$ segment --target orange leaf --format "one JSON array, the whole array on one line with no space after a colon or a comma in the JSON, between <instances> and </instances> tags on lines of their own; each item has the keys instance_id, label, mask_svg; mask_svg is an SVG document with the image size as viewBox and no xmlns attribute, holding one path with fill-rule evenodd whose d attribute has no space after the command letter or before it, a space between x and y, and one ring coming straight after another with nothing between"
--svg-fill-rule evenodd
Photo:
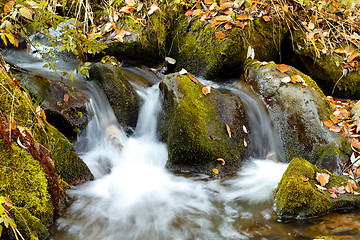
<instances>
[{"instance_id":1,"label":"orange leaf","mask_svg":"<svg viewBox=\"0 0 360 240\"><path fill-rule=\"evenodd\" d=\"M64 98L63 99L66 104L69 100L69 95L68 94L64 94Z\"/></svg>"},{"instance_id":2,"label":"orange leaf","mask_svg":"<svg viewBox=\"0 0 360 240\"><path fill-rule=\"evenodd\" d=\"M13 204L10 198L6 197L4 197L5 205L8 206L13 206Z\"/></svg>"},{"instance_id":3,"label":"orange leaf","mask_svg":"<svg viewBox=\"0 0 360 240\"><path fill-rule=\"evenodd\" d=\"M212 169L212 170L215 174L219 174L219 170L215 168Z\"/></svg>"},{"instance_id":4,"label":"orange leaf","mask_svg":"<svg viewBox=\"0 0 360 240\"><path fill-rule=\"evenodd\" d=\"M309 178L304 176L302 176L302 181L305 182L309 181Z\"/></svg>"},{"instance_id":5,"label":"orange leaf","mask_svg":"<svg viewBox=\"0 0 360 240\"><path fill-rule=\"evenodd\" d=\"M61 101L58 101L57 104L59 106L63 105L62 104Z\"/></svg>"},{"instance_id":6,"label":"orange leaf","mask_svg":"<svg viewBox=\"0 0 360 240\"><path fill-rule=\"evenodd\" d=\"M185 16L191 16L193 14L194 10L188 10L185 14Z\"/></svg>"},{"instance_id":7,"label":"orange leaf","mask_svg":"<svg viewBox=\"0 0 360 240\"><path fill-rule=\"evenodd\" d=\"M355 172L357 176L360 176L360 167L357 167Z\"/></svg>"},{"instance_id":8,"label":"orange leaf","mask_svg":"<svg viewBox=\"0 0 360 240\"><path fill-rule=\"evenodd\" d=\"M227 132L229 136L230 139L231 137L231 131L229 125L225 123Z\"/></svg>"},{"instance_id":9,"label":"orange leaf","mask_svg":"<svg viewBox=\"0 0 360 240\"><path fill-rule=\"evenodd\" d=\"M216 32L215 33L216 38L221 39L225 39L223 38L227 37L227 35L220 31Z\"/></svg>"},{"instance_id":10,"label":"orange leaf","mask_svg":"<svg viewBox=\"0 0 360 240\"><path fill-rule=\"evenodd\" d=\"M322 187L326 185L329 181L330 175L326 173L318 173L317 171L316 175L316 179L320 184Z\"/></svg>"},{"instance_id":11,"label":"orange leaf","mask_svg":"<svg viewBox=\"0 0 360 240\"><path fill-rule=\"evenodd\" d=\"M225 25L225 29L228 30L232 28L232 23L231 22L227 22Z\"/></svg>"},{"instance_id":12,"label":"orange leaf","mask_svg":"<svg viewBox=\"0 0 360 240\"><path fill-rule=\"evenodd\" d=\"M354 193L354 191L351 181L350 183L350 179L349 178L347 185L345 186L345 190L349 193Z\"/></svg>"},{"instance_id":13,"label":"orange leaf","mask_svg":"<svg viewBox=\"0 0 360 240\"><path fill-rule=\"evenodd\" d=\"M336 199L337 198L337 194L336 193L332 193L330 196L331 198Z\"/></svg>"},{"instance_id":14,"label":"orange leaf","mask_svg":"<svg viewBox=\"0 0 360 240\"><path fill-rule=\"evenodd\" d=\"M209 26L214 27L215 27L223 23L218 21L214 19L211 21L211 25Z\"/></svg>"},{"instance_id":15,"label":"orange leaf","mask_svg":"<svg viewBox=\"0 0 360 240\"><path fill-rule=\"evenodd\" d=\"M332 121L333 120L326 120L322 122L325 123L323 124L331 130L331 131L336 132L340 132L341 130L341 128L337 126L334 125Z\"/></svg>"},{"instance_id":16,"label":"orange leaf","mask_svg":"<svg viewBox=\"0 0 360 240\"><path fill-rule=\"evenodd\" d=\"M360 150L360 143L356 138L352 138L351 141L351 146L357 149L358 150Z\"/></svg>"},{"instance_id":17,"label":"orange leaf","mask_svg":"<svg viewBox=\"0 0 360 240\"><path fill-rule=\"evenodd\" d=\"M289 8L288 4L285 4L283 7L284 12L287 13Z\"/></svg>"},{"instance_id":18,"label":"orange leaf","mask_svg":"<svg viewBox=\"0 0 360 240\"><path fill-rule=\"evenodd\" d=\"M11 1L7 2L4 6L4 13L7 13L11 11L13 7L15 2L14 1Z\"/></svg>"},{"instance_id":19,"label":"orange leaf","mask_svg":"<svg viewBox=\"0 0 360 240\"><path fill-rule=\"evenodd\" d=\"M226 15L219 15L221 16L216 16L214 19L217 21L224 22L231 21L231 17Z\"/></svg>"},{"instance_id":20,"label":"orange leaf","mask_svg":"<svg viewBox=\"0 0 360 240\"><path fill-rule=\"evenodd\" d=\"M202 92L205 96L206 95L210 93L211 86L206 86L202 88Z\"/></svg>"},{"instance_id":21,"label":"orange leaf","mask_svg":"<svg viewBox=\"0 0 360 240\"><path fill-rule=\"evenodd\" d=\"M288 66L284 64L280 64L276 66L276 69L282 73L284 73L288 71L289 71L289 66Z\"/></svg>"},{"instance_id":22,"label":"orange leaf","mask_svg":"<svg viewBox=\"0 0 360 240\"><path fill-rule=\"evenodd\" d=\"M356 51L353 51L350 56L347 57L347 61L348 63L351 62L358 57L360 57L360 53Z\"/></svg>"},{"instance_id":23,"label":"orange leaf","mask_svg":"<svg viewBox=\"0 0 360 240\"><path fill-rule=\"evenodd\" d=\"M136 9L134 7L126 6L125 6L121 8L120 11L121 12L130 13L134 11Z\"/></svg>"},{"instance_id":24,"label":"orange leaf","mask_svg":"<svg viewBox=\"0 0 360 240\"><path fill-rule=\"evenodd\" d=\"M196 8L199 9L201 9L201 1L199 0L196 4Z\"/></svg>"},{"instance_id":25,"label":"orange leaf","mask_svg":"<svg viewBox=\"0 0 360 240\"><path fill-rule=\"evenodd\" d=\"M220 161L222 165L225 165L225 160L221 158L218 158L217 161Z\"/></svg>"},{"instance_id":26,"label":"orange leaf","mask_svg":"<svg viewBox=\"0 0 360 240\"><path fill-rule=\"evenodd\" d=\"M291 82L295 84L298 83L303 83L303 78L299 75L295 75L291 76Z\"/></svg>"},{"instance_id":27,"label":"orange leaf","mask_svg":"<svg viewBox=\"0 0 360 240\"><path fill-rule=\"evenodd\" d=\"M345 53L347 52L342 49L335 49L334 52L339 54L343 55L347 54Z\"/></svg>"},{"instance_id":28,"label":"orange leaf","mask_svg":"<svg viewBox=\"0 0 360 240\"><path fill-rule=\"evenodd\" d=\"M192 15L194 16L198 16L202 14L204 12L200 9L198 9L194 11Z\"/></svg>"},{"instance_id":29,"label":"orange leaf","mask_svg":"<svg viewBox=\"0 0 360 240\"><path fill-rule=\"evenodd\" d=\"M265 15L264 17L263 15L263 19L267 22L271 21L270 20L270 17Z\"/></svg>"},{"instance_id":30,"label":"orange leaf","mask_svg":"<svg viewBox=\"0 0 360 240\"><path fill-rule=\"evenodd\" d=\"M195 84L199 84L198 83L197 79L193 77L190 75L187 76L190 78L191 82L192 80Z\"/></svg>"},{"instance_id":31,"label":"orange leaf","mask_svg":"<svg viewBox=\"0 0 360 240\"><path fill-rule=\"evenodd\" d=\"M225 2L221 4L220 3L220 7L225 8L232 8L233 6L233 2Z\"/></svg>"},{"instance_id":32,"label":"orange leaf","mask_svg":"<svg viewBox=\"0 0 360 240\"><path fill-rule=\"evenodd\" d=\"M336 115L332 114L330 117L331 121L335 124L339 123L340 121L338 117Z\"/></svg>"},{"instance_id":33,"label":"orange leaf","mask_svg":"<svg viewBox=\"0 0 360 240\"><path fill-rule=\"evenodd\" d=\"M214 3L216 1L212 0L204 0L204 2L206 5L210 5Z\"/></svg>"},{"instance_id":34,"label":"orange leaf","mask_svg":"<svg viewBox=\"0 0 360 240\"><path fill-rule=\"evenodd\" d=\"M242 14L242 15L236 17L236 19L242 21L251 19L250 18L250 16L246 14Z\"/></svg>"},{"instance_id":35,"label":"orange leaf","mask_svg":"<svg viewBox=\"0 0 360 240\"><path fill-rule=\"evenodd\" d=\"M243 29L244 29L245 25L240 21L235 21L235 25Z\"/></svg>"}]
</instances>

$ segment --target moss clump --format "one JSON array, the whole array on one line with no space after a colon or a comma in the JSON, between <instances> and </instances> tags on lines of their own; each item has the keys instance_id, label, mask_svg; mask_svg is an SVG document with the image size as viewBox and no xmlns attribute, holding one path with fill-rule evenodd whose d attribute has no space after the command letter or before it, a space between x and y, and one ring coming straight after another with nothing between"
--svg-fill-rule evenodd
<instances>
[{"instance_id":1,"label":"moss clump","mask_svg":"<svg viewBox=\"0 0 360 240\"><path fill-rule=\"evenodd\" d=\"M186 17L182 16L177 19L178 24L176 29L173 30L173 36L174 42L171 54L177 61L177 69L185 68L189 71L207 77L213 77L231 70L233 71L246 60L246 56L249 44L255 49L256 57L262 60L271 60L279 58L279 45L287 31L283 24L275 18L269 23L259 19L249 22L247 26L243 29L235 27L229 30L225 30L213 27L207 22L196 20L192 20L189 24ZM228 36L223 39L217 39L214 32L221 31Z\"/></svg>"},{"instance_id":2,"label":"moss clump","mask_svg":"<svg viewBox=\"0 0 360 240\"><path fill-rule=\"evenodd\" d=\"M338 195L337 199L330 198L330 193L327 191L320 192L315 185L319 183L316 180L316 172L321 173L325 171L321 171L304 159L298 158L294 158L290 163L279 184L276 193L276 212L280 218L302 218L318 216L337 209L344 208L352 208L360 203L360 201L357 196L352 195L348 193ZM347 184L347 179L343 176L331 175L329 181L324 187L328 188L344 186ZM309 181L303 181L302 176L309 178Z\"/></svg>"},{"instance_id":3,"label":"moss clump","mask_svg":"<svg viewBox=\"0 0 360 240\"><path fill-rule=\"evenodd\" d=\"M240 110L241 106L234 104L226 97L216 90L212 89L210 94L206 96L202 94L202 84L194 84L187 75L171 74L164 78L160 84L160 88L164 95L164 110L161 114L160 130L163 140L168 143L169 159L167 165L168 168L178 171L190 171L208 173L212 173L211 169L216 167L220 170L221 174L225 174L236 171L240 164L242 158L245 154L245 148L242 140L247 138L246 134L239 130L241 125L247 125L246 119L243 110ZM225 122L229 125L233 135L230 139L225 129ZM215 159L220 158L224 158L227 163L223 166ZM231 117L229 112L234 113Z\"/></svg>"}]
</instances>

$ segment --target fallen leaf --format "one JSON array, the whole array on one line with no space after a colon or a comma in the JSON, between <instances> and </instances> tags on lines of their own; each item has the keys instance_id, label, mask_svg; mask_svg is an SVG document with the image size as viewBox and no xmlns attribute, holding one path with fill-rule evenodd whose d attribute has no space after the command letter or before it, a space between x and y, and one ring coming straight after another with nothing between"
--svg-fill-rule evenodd
<instances>
[{"instance_id":1,"label":"fallen leaf","mask_svg":"<svg viewBox=\"0 0 360 240\"><path fill-rule=\"evenodd\" d=\"M215 174L219 174L219 170L215 168L212 169L212 170Z\"/></svg>"},{"instance_id":2,"label":"fallen leaf","mask_svg":"<svg viewBox=\"0 0 360 240\"><path fill-rule=\"evenodd\" d=\"M245 138L243 139L244 141L244 147L246 148L248 145Z\"/></svg>"},{"instance_id":3,"label":"fallen leaf","mask_svg":"<svg viewBox=\"0 0 360 240\"><path fill-rule=\"evenodd\" d=\"M326 185L329 181L330 175L326 173L318 173L317 171L316 175L316 179L320 184L322 187Z\"/></svg>"},{"instance_id":4,"label":"fallen leaf","mask_svg":"<svg viewBox=\"0 0 360 240\"><path fill-rule=\"evenodd\" d=\"M197 9L201 9L201 2L202 1L198 0L195 6Z\"/></svg>"},{"instance_id":5,"label":"fallen leaf","mask_svg":"<svg viewBox=\"0 0 360 240\"><path fill-rule=\"evenodd\" d=\"M227 37L227 35L220 31L216 32L215 33L216 38L221 39L225 39L223 38Z\"/></svg>"},{"instance_id":6,"label":"fallen leaf","mask_svg":"<svg viewBox=\"0 0 360 240\"><path fill-rule=\"evenodd\" d=\"M225 25L225 30L228 30L232 28L232 23L231 22L227 22Z\"/></svg>"},{"instance_id":7,"label":"fallen leaf","mask_svg":"<svg viewBox=\"0 0 360 240\"><path fill-rule=\"evenodd\" d=\"M334 52L342 55L346 55L346 51L345 51L342 49L335 49Z\"/></svg>"},{"instance_id":8,"label":"fallen leaf","mask_svg":"<svg viewBox=\"0 0 360 240\"><path fill-rule=\"evenodd\" d=\"M354 191L353 186L352 188L352 183L350 182L350 178L346 186L345 187L346 192L351 193L355 192Z\"/></svg>"},{"instance_id":9,"label":"fallen leaf","mask_svg":"<svg viewBox=\"0 0 360 240\"><path fill-rule=\"evenodd\" d=\"M337 126L335 126L333 122L331 121L333 120L325 120L324 122L323 120L324 125L330 129L328 130L330 130L334 132L340 132L341 130L341 128Z\"/></svg>"},{"instance_id":10,"label":"fallen leaf","mask_svg":"<svg viewBox=\"0 0 360 240\"><path fill-rule=\"evenodd\" d=\"M245 125L242 126L244 132L247 134L248 134L247 127L246 129Z\"/></svg>"},{"instance_id":11,"label":"fallen leaf","mask_svg":"<svg viewBox=\"0 0 360 240\"><path fill-rule=\"evenodd\" d=\"M304 176L301 177L303 178L301 178L303 182L305 182L309 181L309 178Z\"/></svg>"},{"instance_id":12,"label":"fallen leaf","mask_svg":"<svg viewBox=\"0 0 360 240\"><path fill-rule=\"evenodd\" d=\"M225 160L221 158L218 158L217 161L220 161L222 165L225 165Z\"/></svg>"},{"instance_id":13,"label":"fallen leaf","mask_svg":"<svg viewBox=\"0 0 360 240\"><path fill-rule=\"evenodd\" d=\"M192 15L194 11L195 10L188 10L185 14L185 16L192 16Z\"/></svg>"},{"instance_id":14,"label":"fallen leaf","mask_svg":"<svg viewBox=\"0 0 360 240\"><path fill-rule=\"evenodd\" d=\"M149 15L151 15L156 11L160 10L159 7L154 4L150 7L150 10L148 12Z\"/></svg>"},{"instance_id":15,"label":"fallen leaf","mask_svg":"<svg viewBox=\"0 0 360 240\"><path fill-rule=\"evenodd\" d=\"M255 58L255 54L254 49L250 44L248 47L247 56L247 58L251 58L253 60Z\"/></svg>"},{"instance_id":16,"label":"fallen leaf","mask_svg":"<svg viewBox=\"0 0 360 240\"><path fill-rule=\"evenodd\" d=\"M303 83L304 82L303 78L299 75L294 75L292 76L291 77L291 82L295 84L298 83Z\"/></svg>"},{"instance_id":17,"label":"fallen leaf","mask_svg":"<svg viewBox=\"0 0 360 240\"><path fill-rule=\"evenodd\" d=\"M210 11L213 11L217 9L218 7L219 9L219 7L215 1L214 4L213 2L209 8Z\"/></svg>"},{"instance_id":18,"label":"fallen leaf","mask_svg":"<svg viewBox=\"0 0 360 240\"><path fill-rule=\"evenodd\" d=\"M14 1L11 1L7 2L4 6L4 13L7 13L11 11L13 7L15 2Z\"/></svg>"},{"instance_id":19,"label":"fallen leaf","mask_svg":"<svg viewBox=\"0 0 360 240\"><path fill-rule=\"evenodd\" d=\"M360 150L360 143L356 138L352 138L351 141L351 146L357 149L358 150Z\"/></svg>"},{"instance_id":20,"label":"fallen leaf","mask_svg":"<svg viewBox=\"0 0 360 240\"><path fill-rule=\"evenodd\" d=\"M358 57L360 57L360 53L356 51L353 51L350 56L347 57L347 62L350 63L351 62Z\"/></svg>"},{"instance_id":21,"label":"fallen leaf","mask_svg":"<svg viewBox=\"0 0 360 240\"><path fill-rule=\"evenodd\" d=\"M227 22L231 20L231 17L226 15L220 15L218 17L217 15L214 19L217 21L222 22Z\"/></svg>"},{"instance_id":22,"label":"fallen leaf","mask_svg":"<svg viewBox=\"0 0 360 240\"><path fill-rule=\"evenodd\" d=\"M353 190L357 190L358 188L356 183L353 179L349 179L348 182L349 183L351 184Z\"/></svg>"},{"instance_id":23,"label":"fallen leaf","mask_svg":"<svg viewBox=\"0 0 360 240\"><path fill-rule=\"evenodd\" d=\"M131 7L135 6L135 4L134 0L125 0L126 4Z\"/></svg>"},{"instance_id":24,"label":"fallen leaf","mask_svg":"<svg viewBox=\"0 0 360 240\"><path fill-rule=\"evenodd\" d=\"M323 191L328 189L317 184L314 185L320 190L324 190Z\"/></svg>"},{"instance_id":25,"label":"fallen leaf","mask_svg":"<svg viewBox=\"0 0 360 240\"><path fill-rule=\"evenodd\" d=\"M63 105L62 104L61 101L58 101L57 104L59 106Z\"/></svg>"},{"instance_id":26,"label":"fallen leaf","mask_svg":"<svg viewBox=\"0 0 360 240\"><path fill-rule=\"evenodd\" d=\"M173 65L176 64L176 60L170 57L165 57L165 59L168 63Z\"/></svg>"},{"instance_id":27,"label":"fallen leaf","mask_svg":"<svg viewBox=\"0 0 360 240\"><path fill-rule=\"evenodd\" d=\"M269 22L270 21L270 17L265 15L266 16L263 16L264 21Z\"/></svg>"},{"instance_id":28,"label":"fallen leaf","mask_svg":"<svg viewBox=\"0 0 360 240\"><path fill-rule=\"evenodd\" d=\"M63 99L66 104L69 100L69 95L68 94L64 94L64 98Z\"/></svg>"},{"instance_id":29,"label":"fallen leaf","mask_svg":"<svg viewBox=\"0 0 360 240\"><path fill-rule=\"evenodd\" d=\"M231 131L229 125L225 123L226 129L229 136L230 139L231 137Z\"/></svg>"},{"instance_id":30,"label":"fallen leaf","mask_svg":"<svg viewBox=\"0 0 360 240\"><path fill-rule=\"evenodd\" d=\"M250 16L246 14L243 14L236 17L236 19L240 21L249 20L252 18Z\"/></svg>"},{"instance_id":31,"label":"fallen leaf","mask_svg":"<svg viewBox=\"0 0 360 240\"><path fill-rule=\"evenodd\" d=\"M192 16L199 16L204 12L200 9L198 9L194 11L193 12Z\"/></svg>"},{"instance_id":32,"label":"fallen leaf","mask_svg":"<svg viewBox=\"0 0 360 240\"><path fill-rule=\"evenodd\" d=\"M32 13L28 8L24 7L20 8L19 11L20 15L30 20L32 20Z\"/></svg>"},{"instance_id":33,"label":"fallen leaf","mask_svg":"<svg viewBox=\"0 0 360 240\"><path fill-rule=\"evenodd\" d=\"M291 80L291 78L287 76L287 77L282 78L281 81L281 82L285 83L289 83Z\"/></svg>"},{"instance_id":34,"label":"fallen leaf","mask_svg":"<svg viewBox=\"0 0 360 240\"><path fill-rule=\"evenodd\" d=\"M180 72L178 73L182 75L183 75L188 73L183 67Z\"/></svg>"},{"instance_id":35,"label":"fallen leaf","mask_svg":"<svg viewBox=\"0 0 360 240\"><path fill-rule=\"evenodd\" d=\"M224 3L220 4L220 7L223 8L232 8L233 6L233 2L222 2Z\"/></svg>"},{"instance_id":36,"label":"fallen leaf","mask_svg":"<svg viewBox=\"0 0 360 240\"><path fill-rule=\"evenodd\" d=\"M18 136L17 141L18 144L21 148L26 149L29 147L24 146L21 142L19 137Z\"/></svg>"},{"instance_id":37,"label":"fallen leaf","mask_svg":"<svg viewBox=\"0 0 360 240\"><path fill-rule=\"evenodd\" d=\"M204 0L204 2L206 5L210 5L214 3L214 0Z\"/></svg>"},{"instance_id":38,"label":"fallen leaf","mask_svg":"<svg viewBox=\"0 0 360 240\"><path fill-rule=\"evenodd\" d=\"M280 64L276 66L276 69L282 73L284 73L288 71L289 71L289 66L288 66L284 64Z\"/></svg>"},{"instance_id":39,"label":"fallen leaf","mask_svg":"<svg viewBox=\"0 0 360 240\"><path fill-rule=\"evenodd\" d=\"M198 83L197 79L193 77L190 75L188 75L189 79L196 84L198 84Z\"/></svg>"},{"instance_id":40,"label":"fallen leaf","mask_svg":"<svg viewBox=\"0 0 360 240\"><path fill-rule=\"evenodd\" d=\"M134 11L136 9L133 7L129 6L125 6L121 8L119 12L130 13Z\"/></svg>"},{"instance_id":41,"label":"fallen leaf","mask_svg":"<svg viewBox=\"0 0 360 240\"><path fill-rule=\"evenodd\" d=\"M336 193L332 193L330 196L331 198L336 199L337 197Z\"/></svg>"},{"instance_id":42,"label":"fallen leaf","mask_svg":"<svg viewBox=\"0 0 360 240\"><path fill-rule=\"evenodd\" d=\"M205 95L209 94L211 89L211 86L206 86L202 88L202 93Z\"/></svg>"},{"instance_id":43,"label":"fallen leaf","mask_svg":"<svg viewBox=\"0 0 360 240\"><path fill-rule=\"evenodd\" d=\"M288 3L287 5L286 3L283 7L284 12L287 13L289 9Z\"/></svg>"}]
</instances>

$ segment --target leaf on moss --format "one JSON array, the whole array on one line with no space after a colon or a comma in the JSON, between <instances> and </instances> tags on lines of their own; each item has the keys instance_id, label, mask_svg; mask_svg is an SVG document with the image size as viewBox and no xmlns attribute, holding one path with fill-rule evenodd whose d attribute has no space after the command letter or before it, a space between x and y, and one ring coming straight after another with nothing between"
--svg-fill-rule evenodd
<instances>
[{"instance_id":1,"label":"leaf on moss","mask_svg":"<svg viewBox=\"0 0 360 240\"><path fill-rule=\"evenodd\" d=\"M220 161L222 165L225 165L225 160L221 158L218 158L217 161Z\"/></svg>"},{"instance_id":2,"label":"leaf on moss","mask_svg":"<svg viewBox=\"0 0 360 240\"><path fill-rule=\"evenodd\" d=\"M68 94L64 94L64 95L63 99L66 104L69 100L69 95Z\"/></svg>"},{"instance_id":3,"label":"leaf on moss","mask_svg":"<svg viewBox=\"0 0 360 240\"><path fill-rule=\"evenodd\" d=\"M211 86L206 86L202 88L202 93L205 95L209 94L211 90Z\"/></svg>"},{"instance_id":4,"label":"leaf on moss","mask_svg":"<svg viewBox=\"0 0 360 240\"><path fill-rule=\"evenodd\" d=\"M215 168L212 169L212 170L215 174L219 174L219 170Z\"/></svg>"},{"instance_id":5,"label":"leaf on moss","mask_svg":"<svg viewBox=\"0 0 360 240\"><path fill-rule=\"evenodd\" d=\"M223 38L227 37L227 35L220 31L216 32L215 33L216 38L221 39L225 39Z\"/></svg>"},{"instance_id":6,"label":"leaf on moss","mask_svg":"<svg viewBox=\"0 0 360 240\"><path fill-rule=\"evenodd\" d=\"M309 178L304 176L301 177L303 178L301 178L303 182L305 182L309 181Z\"/></svg>"},{"instance_id":7,"label":"leaf on moss","mask_svg":"<svg viewBox=\"0 0 360 240\"><path fill-rule=\"evenodd\" d=\"M130 13L134 11L136 9L134 7L130 6L125 6L121 8L119 12Z\"/></svg>"},{"instance_id":8,"label":"leaf on moss","mask_svg":"<svg viewBox=\"0 0 360 240\"><path fill-rule=\"evenodd\" d=\"M322 187L326 185L329 181L330 175L326 173L318 173L317 171L316 175L316 179L320 184Z\"/></svg>"},{"instance_id":9,"label":"leaf on moss","mask_svg":"<svg viewBox=\"0 0 360 240\"><path fill-rule=\"evenodd\" d=\"M190 75L188 75L189 79L196 84L198 84L198 83L197 79Z\"/></svg>"},{"instance_id":10,"label":"leaf on moss","mask_svg":"<svg viewBox=\"0 0 360 240\"><path fill-rule=\"evenodd\" d=\"M289 71L289 66L288 66L284 64L280 64L276 66L276 69L282 73L284 73L288 71Z\"/></svg>"},{"instance_id":11,"label":"leaf on moss","mask_svg":"<svg viewBox=\"0 0 360 240\"><path fill-rule=\"evenodd\" d=\"M232 134L231 136L231 131L229 125L225 123L226 128L229 138L231 138Z\"/></svg>"},{"instance_id":12,"label":"leaf on moss","mask_svg":"<svg viewBox=\"0 0 360 240\"><path fill-rule=\"evenodd\" d=\"M264 21L269 22L270 22L270 17L265 15L266 16L263 16Z\"/></svg>"}]
</instances>

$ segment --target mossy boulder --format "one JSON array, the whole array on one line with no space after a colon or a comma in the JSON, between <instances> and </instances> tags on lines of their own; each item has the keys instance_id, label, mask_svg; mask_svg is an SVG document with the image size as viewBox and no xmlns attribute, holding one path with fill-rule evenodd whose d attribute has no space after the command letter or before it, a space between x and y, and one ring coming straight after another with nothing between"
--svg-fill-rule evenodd
<instances>
[{"instance_id":1,"label":"mossy boulder","mask_svg":"<svg viewBox=\"0 0 360 240\"><path fill-rule=\"evenodd\" d=\"M238 169L243 157L247 155L247 150L244 145L244 141L249 141L248 136L243 130L243 126L248 127L247 120L243 104L237 96L221 94L218 90L212 88L209 94L205 95L202 92L203 85L200 83L196 84L190 78L195 79L190 75L182 75L178 73L174 73L164 77L160 83L160 87L163 97L163 107L159 117L159 130L162 140L167 142L169 155L166 167L173 171L196 172L209 174L213 174L212 168L218 169L221 175L225 175L229 173L234 172ZM226 165L222 165L222 161L217 161L218 157L224 159ZM226 124L229 126L231 133L231 138L227 131Z\"/></svg>"},{"instance_id":2,"label":"mossy boulder","mask_svg":"<svg viewBox=\"0 0 360 240\"><path fill-rule=\"evenodd\" d=\"M28 90L30 94L36 101L41 103L41 107L45 110L48 122L54 126L70 140L76 139L78 133L86 127L91 117L86 109L86 105L89 101L88 97L81 90L75 89L70 89L70 87L61 82L48 79L32 75L32 73L18 73L13 75L19 82L23 86Z\"/></svg>"},{"instance_id":3,"label":"mossy boulder","mask_svg":"<svg viewBox=\"0 0 360 240\"><path fill-rule=\"evenodd\" d=\"M172 32L173 43L170 55L177 60L177 69L184 68L190 72L209 78L233 72L246 60L248 48L251 45L254 49L256 58L263 60L273 60L279 58L279 54L280 44L286 33L287 29L283 23L278 18L272 18L271 22L266 22L261 19L256 19L248 23L244 29L234 27L228 30L226 30L221 27L211 27L209 21L202 21L196 18L189 22L185 16L181 16L177 21L178 22ZM220 31L227 35L224 39L218 39L214 33Z\"/></svg>"},{"instance_id":4,"label":"mossy boulder","mask_svg":"<svg viewBox=\"0 0 360 240\"><path fill-rule=\"evenodd\" d=\"M124 127L136 127L138 117L139 109L139 98L137 94L132 86L125 78L120 67L119 66L115 66L110 63L95 63L89 70L90 79L96 81L104 91L108 98L109 102L113 109L114 113L118 120L120 124Z\"/></svg>"},{"instance_id":5,"label":"mossy boulder","mask_svg":"<svg viewBox=\"0 0 360 240\"><path fill-rule=\"evenodd\" d=\"M156 11L149 18L146 25L144 26L137 20L130 16L127 17L126 20L118 22L117 29L125 30L132 34L125 36L123 42L117 41L112 41L108 44L106 49L104 50L107 55L115 56L120 61L126 60L135 61L144 64L151 65L161 60L164 60L166 39L168 30L167 31L166 24L168 20L168 16L162 12Z\"/></svg>"},{"instance_id":6,"label":"mossy boulder","mask_svg":"<svg viewBox=\"0 0 360 240\"><path fill-rule=\"evenodd\" d=\"M331 193L326 190L320 191L314 184L319 184L316 179L316 173L327 173L326 171L322 171L304 159L300 158L294 158L290 163L281 180L276 191L276 211L280 219L289 219L293 218L300 219L318 216L339 209L351 209L360 205L360 197L349 193L337 194L337 198L330 198ZM346 186L348 179L344 176L339 176L332 174L329 179L329 181L324 187L328 189L335 187ZM303 181L302 177L308 178L310 180Z\"/></svg>"},{"instance_id":7,"label":"mossy boulder","mask_svg":"<svg viewBox=\"0 0 360 240\"><path fill-rule=\"evenodd\" d=\"M343 57L335 53L319 51L319 57L317 57L315 47L306 43L306 37L301 30L293 31L292 39L294 43L294 51L300 58L301 62L310 76L316 81L324 92L328 95L333 95L339 97L358 99L360 92L360 72L358 71L351 72L342 77L344 64L343 61ZM318 43L316 48L321 49L324 47ZM334 94L331 93L336 83Z\"/></svg>"},{"instance_id":8,"label":"mossy boulder","mask_svg":"<svg viewBox=\"0 0 360 240\"><path fill-rule=\"evenodd\" d=\"M323 168L336 170L340 161L347 161L351 152L350 147L346 140L338 134L330 131L323 125L322 121L329 119L332 109L329 102L317 85L312 79L298 70L290 66L288 71L282 73L276 69L277 65L273 63L263 64L258 61L249 61L245 66L247 73L247 77L245 80L252 88L265 102L269 111L271 117L278 129L284 147L286 160L289 161L295 157L303 157ZM289 78L295 75L300 76L303 82L294 84L290 82L286 83L282 81L285 77Z\"/></svg>"},{"instance_id":9,"label":"mossy boulder","mask_svg":"<svg viewBox=\"0 0 360 240\"><path fill-rule=\"evenodd\" d=\"M3 113L7 116L13 119L17 126L26 127L45 152L47 156L51 157L54 163L56 174L65 181L70 184L93 179L91 172L85 164L72 149L72 145L66 137L43 119L40 122L35 112L35 108L24 89L19 88L13 80L8 75L4 68L0 64L0 81L1 85L0 92L0 106ZM9 197L17 207L22 207L28 210L31 215L45 225L52 221L54 214L54 209L48 189L48 183L45 171L40 163L36 160L24 149L13 143L11 150L5 146L1 138L0 145L0 166L1 170L0 179L0 195ZM28 228L20 224L19 228ZM30 229L31 232L38 231L35 229ZM26 225L31 226L32 222ZM39 233L38 237L43 234Z\"/></svg>"}]
</instances>

